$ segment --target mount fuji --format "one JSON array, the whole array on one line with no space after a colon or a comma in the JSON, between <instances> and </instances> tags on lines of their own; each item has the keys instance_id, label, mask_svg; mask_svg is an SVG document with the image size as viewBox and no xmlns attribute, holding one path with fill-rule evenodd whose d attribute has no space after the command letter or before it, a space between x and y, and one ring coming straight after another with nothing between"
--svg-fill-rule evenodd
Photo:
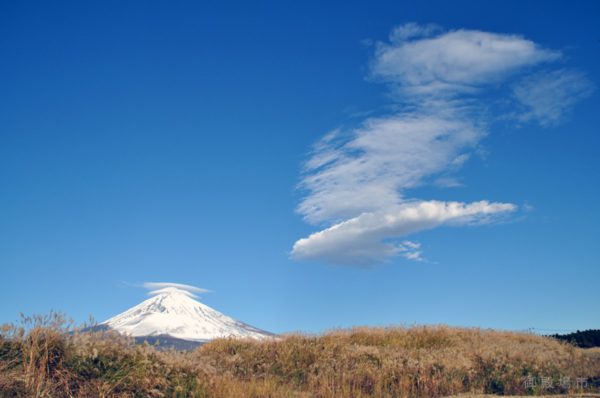
<instances>
[{"instance_id":1,"label":"mount fuji","mask_svg":"<svg viewBox=\"0 0 600 398\"><path fill-rule=\"evenodd\" d=\"M169 286L151 292L152 297L118 315L111 318L100 324L101 328L112 329L122 334L134 337L139 342L147 341L149 343L164 347L174 347L180 349L192 349L208 341L219 338L243 338L256 340L273 339L275 335L231 318L196 300L190 291L185 289L186 285L164 284Z\"/></svg>"}]
</instances>

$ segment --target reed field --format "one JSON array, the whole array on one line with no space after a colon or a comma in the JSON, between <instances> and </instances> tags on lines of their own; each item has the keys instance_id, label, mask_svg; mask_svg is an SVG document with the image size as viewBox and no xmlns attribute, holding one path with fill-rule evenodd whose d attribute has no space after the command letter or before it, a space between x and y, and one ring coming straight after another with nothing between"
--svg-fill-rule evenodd
<instances>
[{"instance_id":1,"label":"reed field","mask_svg":"<svg viewBox=\"0 0 600 398\"><path fill-rule=\"evenodd\" d=\"M25 326L4 325L0 339L0 397L324 397L431 397L491 394L500 395L544 395L561 394L593 396L600 391L600 350L578 348L551 338L531 334L438 326L398 328L358 328L334 331L317 336L285 335L276 340L262 342L227 339L215 340L190 352L162 351L148 345L135 345L133 340L110 332L78 332L65 325L61 316L27 318Z\"/></svg>"}]
</instances>

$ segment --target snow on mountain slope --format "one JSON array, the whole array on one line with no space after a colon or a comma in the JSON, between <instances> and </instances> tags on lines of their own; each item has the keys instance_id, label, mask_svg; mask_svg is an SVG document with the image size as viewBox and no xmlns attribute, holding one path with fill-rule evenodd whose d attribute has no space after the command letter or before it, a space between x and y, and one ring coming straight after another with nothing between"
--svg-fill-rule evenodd
<instances>
[{"instance_id":1,"label":"snow on mountain slope","mask_svg":"<svg viewBox=\"0 0 600 398\"><path fill-rule=\"evenodd\" d=\"M218 338L229 337L259 339L273 338L273 334L256 328L229 317L193 299L193 295L188 291L175 287L169 287L153 291L153 297L106 321L101 324L121 333L136 337L147 336L170 336L175 338L193 341L206 341Z\"/></svg>"}]
</instances>

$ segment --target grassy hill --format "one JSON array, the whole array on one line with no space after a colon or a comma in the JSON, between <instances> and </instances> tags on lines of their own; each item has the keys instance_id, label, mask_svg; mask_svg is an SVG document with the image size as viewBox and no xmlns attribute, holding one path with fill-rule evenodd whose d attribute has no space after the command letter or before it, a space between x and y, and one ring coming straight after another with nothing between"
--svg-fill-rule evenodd
<instances>
[{"instance_id":1,"label":"grassy hill","mask_svg":"<svg viewBox=\"0 0 600 398\"><path fill-rule=\"evenodd\" d=\"M361 328L331 332L320 336L287 335L277 341L261 342L234 340L216 340L190 352L161 352L149 346L135 345L132 340L105 332L78 334L68 334L63 327L55 325L37 326L28 330L5 325L0 340L0 397L9 397L336 397L430 397L456 395L462 393L488 393L513 395L587 392L600 391L600 349L585 350L549 337L487 330L454 328L443 326L400 328ZM576 378L586 378L587 388L576 388ZM553 388L541 388L542 380L550 380ZM571 383L569 388L559 385L568 377ZM536 385L529 387L524 382L529 379Z\"/></svg>"}]
</instances>

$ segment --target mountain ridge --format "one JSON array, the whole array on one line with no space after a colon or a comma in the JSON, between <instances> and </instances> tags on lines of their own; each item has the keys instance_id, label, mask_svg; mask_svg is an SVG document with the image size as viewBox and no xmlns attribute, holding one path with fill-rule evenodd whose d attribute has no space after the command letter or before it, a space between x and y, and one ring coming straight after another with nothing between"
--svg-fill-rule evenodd
<instances>
[{"instance_id":1,"label":"mountain ridge","mask_svg":"<svg viewBox=\"0 0 600 398\"><path fill-rule=\"evenodd\" d=\"M177 287L168 287L151 292L152 297L129 309L103 322L98 326L107 328L135 338L137 342L147 341L148 343L160 345L165 344L176 347L185 347L192 348L214 339L221 338L245 338L255 340L261 340L275 338L274 334L234 319L194 299L196 297L190 292Z\"/></svg>"}]
</instances>

